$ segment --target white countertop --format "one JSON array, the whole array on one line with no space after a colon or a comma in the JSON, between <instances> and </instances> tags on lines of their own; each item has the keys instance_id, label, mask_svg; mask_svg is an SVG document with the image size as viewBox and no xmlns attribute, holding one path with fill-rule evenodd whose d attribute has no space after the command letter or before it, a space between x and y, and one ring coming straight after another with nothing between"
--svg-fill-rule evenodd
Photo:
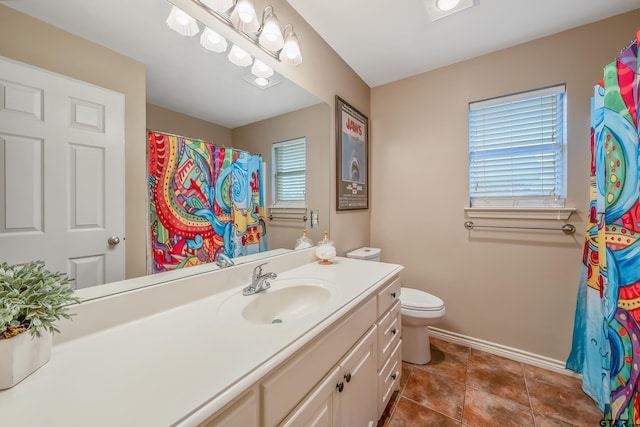
<instances>
[{"instance_id":1,"label":"white countertop","mask_svg":"<svg viewBox=\"0 0 640 427\"><path fill-rule=\"evenodd\" d=\"M318 311L298 320L274 325L260 325L221 317L219 310L221 303L239 292L242 287L235 286L188 303L54 345L50 362L12 388L0 392L0 424L14 427L143 426L196 425L254 383L368 296L382 282L402 270L400 265L337 258L335 264L327 266L312 262L281 272L273 282L272 291L277 289L279 279L296 278L315 278L329 281L339 285L340 299L331 302ZM207 273L191 280L209 280L229 269ZM83 322L80 315L73 322ZM108 314L117 318L118 312Z\"/></svg>"}]
</instances>

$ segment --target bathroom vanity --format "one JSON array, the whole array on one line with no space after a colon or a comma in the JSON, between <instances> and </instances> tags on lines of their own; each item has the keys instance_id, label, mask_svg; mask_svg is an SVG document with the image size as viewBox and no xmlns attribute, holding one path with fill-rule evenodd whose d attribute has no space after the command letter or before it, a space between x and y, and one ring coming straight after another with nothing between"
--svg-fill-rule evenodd
<instances>
[{"instance_id":1,"label":"bathroom vanity","mask_svg":"<svg viewBox=\"0 0 640 427\"><path fill-rule=\"evenodd\" d=\"M0 412L3 424L26 426L164 426L343 426L375 426L398 383L401 375L400 298L400 265L336 258L333 265L319 265L311 249L272 257L262 269L279 274L268 290L246 297L240 293L250 280L253 269L263 260L235 266L87 302L73 308L78 316L60 324L62 333L55 338L51 361L12 389L0 391Z\"/></svg>"}]
</instances>

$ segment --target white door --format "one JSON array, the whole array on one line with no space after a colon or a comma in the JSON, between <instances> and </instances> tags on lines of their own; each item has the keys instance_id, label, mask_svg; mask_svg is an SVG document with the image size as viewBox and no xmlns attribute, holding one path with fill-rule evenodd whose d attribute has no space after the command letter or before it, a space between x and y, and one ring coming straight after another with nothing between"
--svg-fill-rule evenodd
<instances>
[{"instance_id":1,"label":"white door","mask_svg":"<svg viewBox=\"0 0 640 427\"><path fill-rule=\"evenodd\" d=\"M48 270L65 272L74 279L76 289L124 279L124 95L11 60L0 57L0 192L0 262L22 264L32 260L43 260Z\"/></svg>"}]
</instances>

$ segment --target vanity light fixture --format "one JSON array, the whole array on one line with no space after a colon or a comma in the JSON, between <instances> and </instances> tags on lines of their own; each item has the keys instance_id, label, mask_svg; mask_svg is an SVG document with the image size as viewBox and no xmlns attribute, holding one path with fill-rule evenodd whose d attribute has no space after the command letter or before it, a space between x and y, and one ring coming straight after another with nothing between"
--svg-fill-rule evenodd
<instances>
[{"instance_id":1,"label":"vanity light fixture","mask_svg":"<svg viewBox=\"0 0 640 427\"><path fill-rule=\"evenodd\" d=\"M216 32L207 27L206 26L200 38L200 44L206 49L210 51L220 53L226 51L228 45L226 39Z\"/></svg>"},{"instance_id":2,"label":"vanity light fixture","mask_svg":"<svg viewBox=\"0 0 640 427\"><path fill-rule=\"evenodd\" d=\"M272 52L276 52L283 48L284 40L280 25L271 5L267 5L263 11L262 24L258 40L260 45Z\"/></svg>"},{"instance_id":3,"label":"vanity light fixture","mask_svg":"<svg viewBox=\"0 0 640 427\"><path fill-rule=\"evenodd\" d=\"M274 74L274 70L266 64L258 59L255 59L253 65L251 69L252 74L257 77L267 79Z\"/></svg>"},{"instance_id":4,"label":"vanity light fixture","mask_svg":"<svg viewBox=\"0 0 640 427\"><path fill-rule=\"evenodd\" d=\"M230 19L235 29L248 34L254 34L259 30L260 24L252 0L237 0L235 6L230 15Z\"/></svg>"},{"instance_id":5,"label":"vanity light fixture","mask_svg":"<svg viewBox=\"0 0 640 427\"><path fill-rule=\"evenodd\" d=\"M280 61L285 63L289 65L299 65L302 61L302 57L300 48L297 36L293 29L293 27L291 24L287 24L284 30L284 46L280 52L279 57Z\"/></svg>"},{"instance_id":6,"label":"vanity light fixture","mask_svg":"<svg viewBox=\"0 0 640 427\"><path fill-rule=\"evenodd\" d=\"M291 24L285 26L284 31L280 31L280 24L272 6L268 4L263 10L261 23L257 18L256 11L252 0L235 0L235 7L224 9L228 3L223 2L233 2L234 0L191 0L225 25L233 29L270 56L279 61L291 65L299 65L302 61L302 55L298 39ZM437 0L425 0L433 3ZM472 0L460 0L464 1L474 1Z\"/></svg>"},{"instance_id":7,"label":"vanity light fixture","mask_svg":"<svg viewBox=\"0 0 640 427\"><path fill-rule=\"evenodd\" d=\"M225 12L229 10L234 4L233 0L200 0L202 4L217 12Z\"/></svg>"},{"instance_id":8,"label":"vanity light fixture","mask_svg":"<svg viewBox=\"0 0 640 427\"><path fill-rule=\"evenodd\" d=\"M228 55L229 61L238 66L245 67L253 63L253 59L250 54L241 48L234 44L231 49Z\"/></svg>"},{"instance_id":9,"label":"vanity light fixture","mask_svg":"<svg viewBox=\"0 0 640 427\"><path fill-rule=\"evenodd\" d=\"M171 11L166 21L169 27L180 34L186 36L194 36L199 32L199 28L196 20L186 13L180 9L173 5Z\"/></svg>"},{"instance_id":10,"label":"vanity light fixture","mask_svg":"<svg viewBox=\"0 0 640 427\"><path fill-rule=\"evenodd\" d=\"M425 0L427 11L431 21L435 21L474 6L474 0Z\"/></svg>"}]
</instances>

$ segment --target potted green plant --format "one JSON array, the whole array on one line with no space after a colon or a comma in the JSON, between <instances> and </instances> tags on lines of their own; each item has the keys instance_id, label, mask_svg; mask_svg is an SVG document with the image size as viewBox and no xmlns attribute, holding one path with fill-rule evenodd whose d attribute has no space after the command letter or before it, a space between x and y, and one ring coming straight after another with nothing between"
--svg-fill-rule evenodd
<instances>
[{"instance_id":1,"label":"potted green plant","mask_svg":"<svg viewBox=\"0 0 640 427\"><path fill-rule=\"evenodd\" d=\"M59 331L55 325L58 320L71 317L68 311L70 304L79 303L79 299L74 296L74 289L68 285L72 280L62 273L54 273L46 269L43 262L33 261L21 266L4 263L0 264L0 390L12 387L44 364L50 359L52 338L52 334Z\"/></svg>"}]
</instances>

